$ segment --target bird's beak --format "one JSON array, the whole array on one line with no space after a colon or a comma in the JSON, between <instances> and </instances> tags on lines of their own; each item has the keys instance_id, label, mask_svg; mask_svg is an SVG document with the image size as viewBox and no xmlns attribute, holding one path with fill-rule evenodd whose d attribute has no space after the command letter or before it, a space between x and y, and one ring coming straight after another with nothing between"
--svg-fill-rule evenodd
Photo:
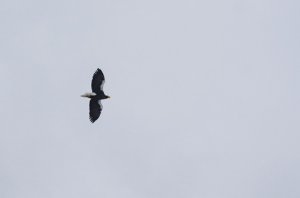
<instances>
[{"instance_id":1,"label":"bird's beak","mask_svg":"<svg viewBox=\"0 0 300 198\"><path fill-rule=\"evenodd\" d=\"M112 97L108 96L106 97L110 98Z\"/></svg>"}]
</instances>

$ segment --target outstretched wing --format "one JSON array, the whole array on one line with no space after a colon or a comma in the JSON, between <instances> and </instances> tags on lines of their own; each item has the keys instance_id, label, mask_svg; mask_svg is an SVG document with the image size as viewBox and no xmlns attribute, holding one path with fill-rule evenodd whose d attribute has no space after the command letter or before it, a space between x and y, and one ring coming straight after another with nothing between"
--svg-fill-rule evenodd
<instances>
[{"instance_id":1,"label":"outstretched wing","mask_svg":"<svg viewBox=\"0 0 300 198\"><path fill-rule=\"evenodd\" d=\"M104 75L102 71L98 68L94 74L93 77L91 85L92 91L97 94L99 94L103 93L103 88L102 90L105 80Z\"/></svg>"},{"instance_id":2,"label":"outstretched wing","mask_svg":"<svg viewBox=\"0 0 300 198\"><path fill-rule=\"evenodd\" d=\"M90 100L89 107L90 108L89 113L89 118L92 123L93 123L98 119L100 115L102 110L102 106L100 102L100 100L94 99L94 98Z\"/></svg>"}]
</instances>

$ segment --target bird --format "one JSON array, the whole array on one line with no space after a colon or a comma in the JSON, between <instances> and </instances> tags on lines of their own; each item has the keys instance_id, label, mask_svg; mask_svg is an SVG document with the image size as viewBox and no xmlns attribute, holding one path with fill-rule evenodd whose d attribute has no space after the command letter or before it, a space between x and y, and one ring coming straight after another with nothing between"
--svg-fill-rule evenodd
<instances>
[{"instance_id":1,"label":"bird","mask_svg":"<svg viewBox=\"0 0 300 198\"><path fill-rule=\"evenodd\" d=\"M99 118L102 111L102 107L101 100L110 98L110 96L105 95L103 90L103 86L105 82L105 78L103 72L102 73L101 69L97 68L97 69L93 75L91 85L92 92L90 93L86 93L82 95L81 96L81 97L85 97L90 99L89 106L89 118L92 123L93 123Z\"/></svg>"}]
</instances>

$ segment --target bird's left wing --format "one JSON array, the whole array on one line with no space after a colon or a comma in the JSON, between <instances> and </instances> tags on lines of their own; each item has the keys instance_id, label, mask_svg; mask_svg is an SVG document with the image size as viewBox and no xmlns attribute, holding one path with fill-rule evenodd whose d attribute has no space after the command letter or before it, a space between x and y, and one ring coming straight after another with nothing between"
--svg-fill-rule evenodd
<instances>
[{"instance_id":1,"label":"bird's left wing","mask_svg":"<svg viewBox=\"0 0 300 198\"><path fill-rule=\"evenodd\" d=\"M99 94L103 93L103 87L105 80L105 78L103 72L98 68L94 74L93 77L91 85L92 91L97 94Z\"/></svg>"},{"instance_id":2,"label":"bird's left wing","mask_svg":"<svg viewBox=\"0 0 300 198\"><path fill-rule=\"evenodd\" d=\"M100 100L94 99L94 98L90 100L89 107L90 108L89 111L89 118L92 123L93 123L98 119L100 115L102 110L102 106Z\"/></svg>"}]
</instances>

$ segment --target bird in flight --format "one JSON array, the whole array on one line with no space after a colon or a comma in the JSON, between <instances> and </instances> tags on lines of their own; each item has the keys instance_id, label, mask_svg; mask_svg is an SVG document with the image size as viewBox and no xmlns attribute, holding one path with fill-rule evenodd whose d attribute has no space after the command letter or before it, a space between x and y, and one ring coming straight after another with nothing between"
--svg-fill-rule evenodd
<instances>
[{"instance_id":1,"label":"bird in flight","mask_svg":"<svg viewBox=\"0 0 300 198\"><path fill-rule=\"evenodd\" d=\"M106 95L105 95L103 90L103 86L105 81L105 78L103 72L98 68L94 74L91 83L92 93L86 93L80 96L90 98L89 109L89 118L92 123L94 123L99 117L101 113L102 109L102 107L101 100L106 99L111 97Z\"/></svg>"}]
</instances>

